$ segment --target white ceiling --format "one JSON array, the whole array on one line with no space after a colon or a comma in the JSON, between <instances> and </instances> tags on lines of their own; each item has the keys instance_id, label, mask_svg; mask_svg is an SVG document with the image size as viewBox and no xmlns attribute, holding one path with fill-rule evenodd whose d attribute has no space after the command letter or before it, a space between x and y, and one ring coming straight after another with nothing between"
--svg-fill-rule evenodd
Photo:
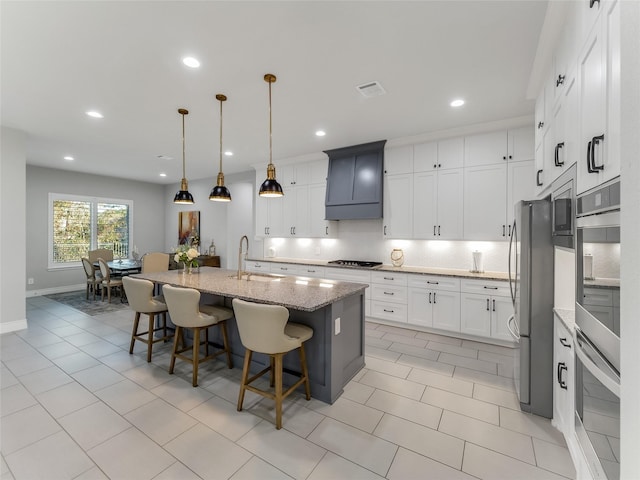
<instances>
[{"instance_id":1,"label":"white ceiling","mask_svg":"<svg viewBox=\"0 0 640 480\"><path fill-rule=\"evenodd\" d=\"M273 161L366 142L415 135L484 122L533 114L534 102L525 96L547 5L547 1L363 1L231 2L53 1L1 1L1 124L28 132L28 164L115 176L157 183L179 183L182 168L181 118L176 109L183 107L191 112L185 119L187 179L214 178L218 170L219 106L214 94L223 93L229 97L223 108L224 146L235 154L223 159L226 174L248 170L250 164L268 162L268 84L262 79L265 73L274 73L278 79L273 85ZM388 94L365 100L354 87L372 81L380 82ZM180 59L189 54L202 60L200 69L188 69ZM101 111L105 118L98 120L84 115L90 108ZM467 105L453 110L448 103L461 96ZM319 127L328 132L324 139L313 135ZM73 162L63 161L64 154L76 157ZM158 159L158 155L171 156L174 160Z\"/></svg>"}]
</instances>

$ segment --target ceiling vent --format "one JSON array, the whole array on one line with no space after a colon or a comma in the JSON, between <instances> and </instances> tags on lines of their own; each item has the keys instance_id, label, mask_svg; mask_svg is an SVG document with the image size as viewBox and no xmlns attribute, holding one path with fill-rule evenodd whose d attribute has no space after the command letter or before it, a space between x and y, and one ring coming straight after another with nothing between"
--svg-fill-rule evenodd
<instances>
[{"instance_id":1,"label":"ceiling vent","mask_svg":"<svg viewBox=\"0 0 640 480\"><path fill-rule=\"evenodd\" d=\"M380 83L376 81L370 82L357 86L356 88L365 98L369 98L386 94L386 92Z\"/></svg>"}]
</instances>

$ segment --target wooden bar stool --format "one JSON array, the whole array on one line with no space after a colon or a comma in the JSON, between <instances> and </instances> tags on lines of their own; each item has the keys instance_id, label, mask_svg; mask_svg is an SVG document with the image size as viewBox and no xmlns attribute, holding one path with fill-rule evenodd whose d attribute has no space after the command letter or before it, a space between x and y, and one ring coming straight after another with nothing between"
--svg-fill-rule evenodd
<instances>
[{"instance_id":1,"label":"wooden bar stool","mask_svg":"<svg viewBox=\"0 0 640 480\"><path fill-rule=\"evenodd\" d=\"M173 287L165 284L163 291L171 319L176 326L173 349L170 364L169 373L173 375L176 358L189 361L193 366L192 384L195 388L198 384L198 369L199 363L212 359L220 355L226 354L228 368L233 368L226 325L226 320L233 317L233 311L228 308L211 305L200 305L200 292L194 289ZM220 326L224 345L214 353L209 354L208 327ZM184 340L183 329L193 330L193 341L192 346L187 346ZM201 358L199 350L204 343L205 347L205 356ZM204 329L206 338L201 342L199 332ZM181 354L192 349L192 357ZM178 348L179 339L182 339L182 349Z\"/></svg>"},{"instance_id":2,"label":"wooden bar stool","mask_svg":"<svg viewBox=\"0 0 640 480\"><path fill-rule=\"evenodd\" d=\"M162 341L167 341L171 336L167 335L166 314L168 309L163 296L153 296L154 284L150 281L141 279L137 279L125 276L122 281L128 300L130 307L136 312L133 327L129 353L133 353L134 345L136 340L140 341L147 344L147 362L151 362L152 348L154 343ZM148 330L144 332L138 333L140 314L144 314L148 316ZM155 328L155 319L157 315L161 315L162 321L162 326ZM163 337L154 338L154 333L158 331L163 331Z\"/></svg>"},{"instance_id":3,"label":"wooden bar stool","mask_svg":"<svg viewBox=\"0 0 640 480\"><path fill-rule=\"evenodd\" d=\"M246 389L276 401L276 429L282 429L282 401L300 385L304 383L306 399L310 400L310 385L304 347L304 342L313 337L313 329L304 325L288 322L289 312L284 306L258 304L237 299L233 299L233 307L241 341L245 348L243 371L237 407L238 412L242 410L245 391ZM283 358L285 354L298 348L300 358L302 374L286 371L301 377L283 393ZM253 352L268 354L270 358L270 366L249 378L249 369ZM249 384L269 371L271 377L271 387L275 385L274 392L259 389Z\"/></svg>"}]
</instances>

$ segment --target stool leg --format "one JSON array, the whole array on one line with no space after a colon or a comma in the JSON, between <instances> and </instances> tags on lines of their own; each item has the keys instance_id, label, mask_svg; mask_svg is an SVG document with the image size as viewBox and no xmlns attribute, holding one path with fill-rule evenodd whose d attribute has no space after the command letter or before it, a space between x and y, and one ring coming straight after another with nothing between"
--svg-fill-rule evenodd
<instances>
[{"instance_id":1,"label":"stool leg","mask_svg":"<svg viewBox=\"0 0 640 480\"><path fill-rule=\"evenodd\" d=\"M205 356L206 358L209 354L208 355L209 345L209 327L205 328Z\"/></svg>"},{"instance_id":2,"label":"stool leg","mask_svg":"<svg viewBox=\"0 0 640 480\"><path fill-rule=\"evenodd\" d=\"M178 349L178 342L180 337L179 333L181 333L181 327L180 327L176 325L176 330L174 336L174 342L173 347L170 364L169 373L172 374L174 373L174 370L176 358L176 353Z\"/></svg>"},{"instance_id":3,"label":"stool leg","mask_svg":"<svg viewBox=\"0 0 640 480\"><path fill-rule=\"evenodd\" d=\"M196 327L195 326L193 334L193 371L192 386L195 387L197 386L198 371L199 355L200 333L200 328Z\"/></svg>"},{"instance_id":4,"label":"stool leg","mask_svg":"<svg viewBox=\"0 0 640 480\"><path fill-rule=\"evenodd\" d=\"M270 387L274 387L275 383L275 360L273 356L270 356Z\"/></svg>"},{"instance_id":5,"label":"stool leg","mask_svg":"<svg viewBox=\"0 0 640 480\"><path fill-rule=\"evenodd\" d=\"M283 354L275 354L275 386L276 420L276 428L281 430L282 424L282 393L283 371Z\"/></svg>"},{"instance_id":6,"label":"stool leg","mask_svg":"<svg viewBox=\"0 0 640 480\"><path fill-rule=\"evenodd\" d=\"M243 402L244 398L245 390L249 373L249 368L251 360L252 355L252 351L248 349L245 349L243 368L240 388L238 401L237 408L238 411L242 411Z\"/></svg>"},{"instance_id":7,"label":"stool leg","mask_svg":"<svg viewBox=\"0 0 640 480\"><path fill-rule=\"evenodd\" d=\"M310 400L311 397L310 392L310 384L307 364L306 360L306 356L304 348L304 343L301 343L299 350L300 359L302 371L305 380L304 383L305 388L306 400Z\"/></svg>"},{"instance_id":8,"label":"stool leg","mask_svg":"<svg viewBox=\"0 0 640 480\"><path fill-rule=\"evenodd\" d=\"M166 316L166 312L163 312L162 315L163 328L163 332L164 342L166 343L168 339L167 338L167 331Z\"/></svg>"},{"instance_id":9,"label":"stool leg","mask_svg":"<svg viewBox=\"0 0 640 480\"><path fill-rule=\"evenodd\" d=\"M133 352L135 342L138 329L139 326L140 312L136 312L134 320L134 324L133 327L131 340L129 353L132 354Z\"/></svg>"},{"instance_id":10,"label":"stool leg","mask_svg":"<svg viewBox=\"0 0 640 480\"><path fill-rule=\"evenodd\" d=\"M147 341L148 347L147 358L147 362L151 362L152 351L154 335L154 323L155 317L153 313L148 313L149 320L148 337Z\"/></svg>"},{"instance_id":11,"label":"stool leg","mask_svg":"<svg viewBox=\"0 0 640 480\"><path fill-rule=\"evenodd\" d=\"M233 369L233 364L228 338L228 334L226 326L226 321L220 322L220 326L222 333L224 350L226 351L228 369Z\"/></svg>"}]
</instances>

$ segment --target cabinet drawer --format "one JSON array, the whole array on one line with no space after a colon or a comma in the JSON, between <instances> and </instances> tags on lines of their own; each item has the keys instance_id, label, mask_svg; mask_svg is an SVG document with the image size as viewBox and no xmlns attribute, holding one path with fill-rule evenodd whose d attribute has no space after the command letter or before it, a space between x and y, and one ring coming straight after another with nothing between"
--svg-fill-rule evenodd
<instances>
[{"instance_id":1,"label":"cabinet drawer","mask_svg":"<svg viewBox=\"0 0 640 480\"><path fill-rule=\"evenodd\" d=\"M407 274L391 272L371 272L371 282L376 283L390 285L407 286Z\"/></svg>"},{"instance_id":2,"label":"cabinet drawer","mask_svg":"<svg viewBox=\"0 0 640 480\"><path fill-rule=\"evenodd\" d=\"M248 271L257 272L269 272L270 270L270 266L271 266L270 262L251 261L247 261L246 264L246 268Z\"/></svg>"},{"instance_id":3,"label":"cabinet drawer","mask_svg":"<svg viewBox=\"0 0 640 480\"><path fill-rule=\"evenodd\" d=\"M371 316L377 318L400 322L407 322L407 308L406 304L398 304L372 300L371 303Z\"/></svg>"},{"instance_id":4,"label":"cabinet drawer","mask_svg":"<svg viewBox=\"0 0 640 480\"><path fill-rule=\"evenodd\" d=\"M303 265L298 268L298 274L302 276L306 276L320 278L325 278L325 268L316 266L307 265Z\"/></svg>"},{"instance_id":5,"label":"cabinet drawer","mask_svg":"<svg viewBox=\"0 0 640 480\"><path fill-rule=\"evenodd\" d=\"M423 288L438 290L458 292L460 291L460 279L456 278L440 276L418 275L409 275L408 284L410 287Z\"/></svg>"},{"instance_id":6,"label":"cabinet drawer","mask_svg":"<svg viewBox=\"0 0 640 480\"><path fill-rule=\"evenodd\" d=\"M584 305L605 306L613 306L613 291L609 289L597 288L584 288Z\"/></svg>"},{"instance_id":7,"label":"cabinet drawer","mask_svg":"<svg viewBox=\"0 0 640 480\"><path fill-rule=\"evenodd\" d=\"M407 303L407 287L372 284L371 289L371 299L387 302L400 303Z\"/></svg>"},{"instance_id":8,"label":"cabinet drawer","mask_svg":"<svg viewBox=\"0 0 640 480\"><path fill-rule=\"evenodd\" d=\"M291 264L287 264L273 263L271 266L271 272L280 274L285 275L298 275L299 266Z\"/></svg>"},{"instance_id":9,"label":"cabinet drawer","mask_svg":"<svg viewBox=\"0 0 640 480\"><path fill-rule=\"evenodd\" d=\"M461 284L461 291L463 292L480 294L484 295L501 296L510 296L509 282L505 281L497 281L491 280L487 281L479 280L463 280Z\"/></svg>"},{"instance_id":10,"label":"cabinet drawer","mask_svg":"<svg viewBox=\"0 0 640 480\"><path fill-rule=\"evenodd\" d=\"M341 280L349 282L364 283L368 284L371 283L371 272L361 270L344 268L326 268L325 271L326 277L329 279Z\"/></svg>"}]
</instances>

